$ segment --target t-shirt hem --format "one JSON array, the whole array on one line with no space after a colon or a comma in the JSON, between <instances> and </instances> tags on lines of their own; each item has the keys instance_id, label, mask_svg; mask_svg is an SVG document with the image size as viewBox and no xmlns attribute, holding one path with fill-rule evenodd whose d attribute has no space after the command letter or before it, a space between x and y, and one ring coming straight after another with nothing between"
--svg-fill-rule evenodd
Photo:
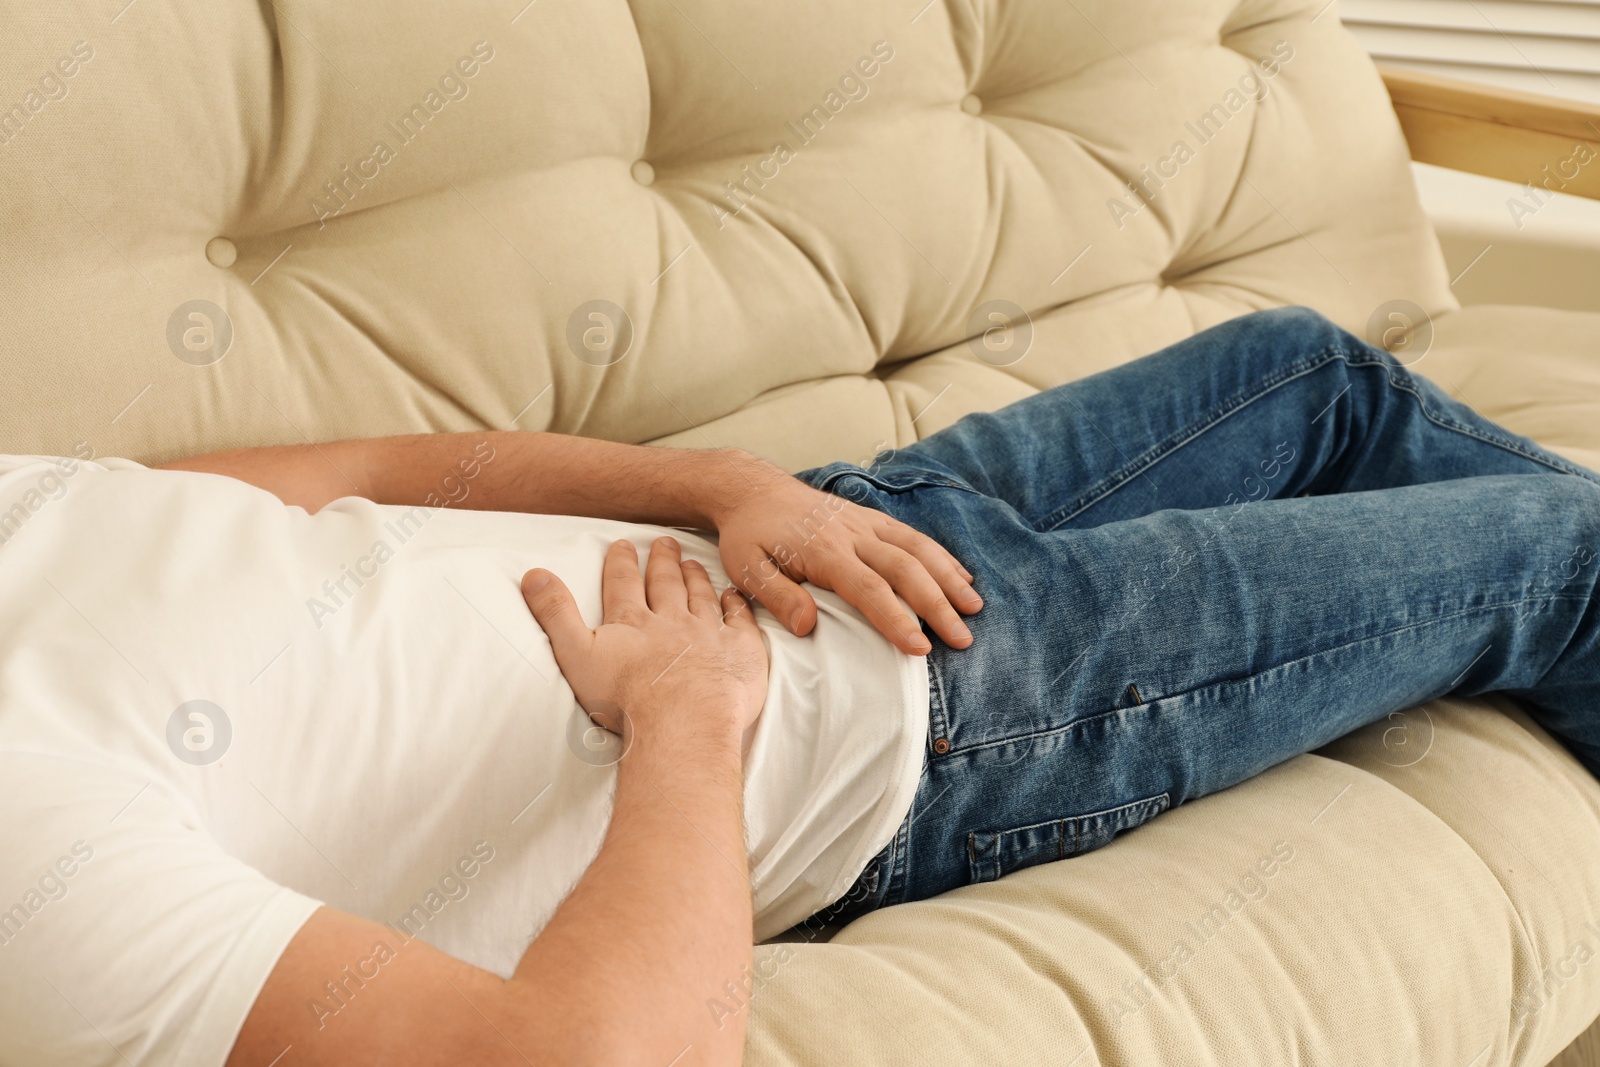
<instances>
[{"instance_id":1,"label":"t-shirt hem","mask_svg":"<svg viewBox=\"0 0 1600 1067\"><path fill-rule=\"evenodd\" d=\"M250 1010L290 941L322 903L292 890L279 886L239 935L197 1013L174 1062L185 1064L224 1065Z\"/></svg>"},{"instance_id":2,"label":"t-shirt hem","mask_svg":"<svg viewBox=\"0 0 1600 1067\"><path fill-rule=\"evenodd\" d=\"M901 659L902 705L905 709L904 728L891 788L886 790L877 806L878 818L870 833L863 835L861 842L825 895L824 908L842 898L851 888L869 861L889 844L910 812L921 778L930 714L930 674L925 657L903 655Z\"/></svg>"}]
</instances>

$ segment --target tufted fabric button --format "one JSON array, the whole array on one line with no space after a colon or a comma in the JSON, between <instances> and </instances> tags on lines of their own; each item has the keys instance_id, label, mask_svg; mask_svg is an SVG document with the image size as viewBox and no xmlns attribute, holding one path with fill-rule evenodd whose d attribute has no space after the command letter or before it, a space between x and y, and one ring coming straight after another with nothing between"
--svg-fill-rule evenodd
<instances>
[{"instance_id":1,"label":"tufted fabric button","mask_svg":"<svg viewBox=\"0 0 1600 1067\"><path fill-rule=\"evenodd\" d=\"M967 114L976 116L981 113L983 106L981 101L975 94L969 93L960 100L960 108Z\"/></svg>"},{"instance_id":2,"label":"tufted fabric button","mask_svg":"<svg viewBox=\"0 0 1600 1067\"><path fill-rule=\"evenodd\" d=\"M945 738L940 737L933 742L933 749L935 753L942 755L947 753L950 749L950 742Z\"/></svg>"},{"instance_id":3,"label":"tufted fabric button","mask_svg":"<svg viewBox=\"0 0 1600 1067\"><path fill-rule=\"evenodd\" d=\"M225 237L217 236L208 241L205 247L205 254L208 261L218 268L227 268L232 266L237 258L237 249L233 242Z\"/></svg>"},{"instance_id":4,"label":"tufted fabric button","mask_svg":"<svg viewBox=\"0 0 1600 1067\"><path fill-rule=\"evenodd\" d=\"M647 187L653 183L655 176L653 166L647 161L642 159L634 162L630 168L630 172L635 181Z\"/></svg>"}]
</instances>

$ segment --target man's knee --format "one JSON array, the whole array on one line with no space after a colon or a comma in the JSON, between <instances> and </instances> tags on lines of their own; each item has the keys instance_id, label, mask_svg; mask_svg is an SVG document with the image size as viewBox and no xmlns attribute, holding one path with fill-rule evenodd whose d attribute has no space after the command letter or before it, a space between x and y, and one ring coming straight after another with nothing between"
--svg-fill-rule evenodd
<instances>
[{"instance_id":1,"label":"man's knee","mask_svg":"<svg viewBox=\"0 0 1600 1067\"><path fill-rule=\"evenodd\" d=\"M1305 306L1291 306L1260 311L1234 320L1227 324L1250 349L1269 356L1286 365L1294 364L1310 356L1330 351L1357 352L1367 348L1361 341L1315 310Z\"/></svg>"}]
</instances>

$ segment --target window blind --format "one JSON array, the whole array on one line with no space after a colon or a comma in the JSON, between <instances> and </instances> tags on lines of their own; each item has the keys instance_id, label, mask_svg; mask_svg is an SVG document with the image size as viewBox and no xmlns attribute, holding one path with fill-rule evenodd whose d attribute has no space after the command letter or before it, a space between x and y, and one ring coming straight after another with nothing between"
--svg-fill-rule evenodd
<instances>
[{"instance_id":1,"label":"window blind","mask_svg":"<svg viewBox=\"0 0 1600 1067\"><path fill-rule=\"evenodd\" d=\"M1516 89L1600 103L1600 0L1339 0L1342 20L1377 61Z\"/></svg>"}]
</instances>

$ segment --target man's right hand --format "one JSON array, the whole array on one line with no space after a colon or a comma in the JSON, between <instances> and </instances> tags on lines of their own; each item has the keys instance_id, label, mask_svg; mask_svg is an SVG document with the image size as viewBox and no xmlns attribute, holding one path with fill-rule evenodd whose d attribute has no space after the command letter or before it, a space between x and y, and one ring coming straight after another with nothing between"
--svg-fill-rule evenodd
<instances>
[{"instance_id":1,"label":"man's right hand","mask_svg":"<svg viewBox=\"0 0 1600 1067\"><path fill-rule=\"evenodd\" d=\"M683 561L677 540L663 536L653 543L642 580L633 543L622 539L611 544L602 569L602 625L590 630L565 584L549 571L534 568L524 575L520 586L526 603L549 638L556 661L581 705L599 725L616 733L650 734L670 716L670 729L708 730L736 740L760 713L767 688L768 658L749 603L732 585L718 595L705 568L695 560ZM713 719L685 723L684 709Z\"/></svg>"}]
</instances>

